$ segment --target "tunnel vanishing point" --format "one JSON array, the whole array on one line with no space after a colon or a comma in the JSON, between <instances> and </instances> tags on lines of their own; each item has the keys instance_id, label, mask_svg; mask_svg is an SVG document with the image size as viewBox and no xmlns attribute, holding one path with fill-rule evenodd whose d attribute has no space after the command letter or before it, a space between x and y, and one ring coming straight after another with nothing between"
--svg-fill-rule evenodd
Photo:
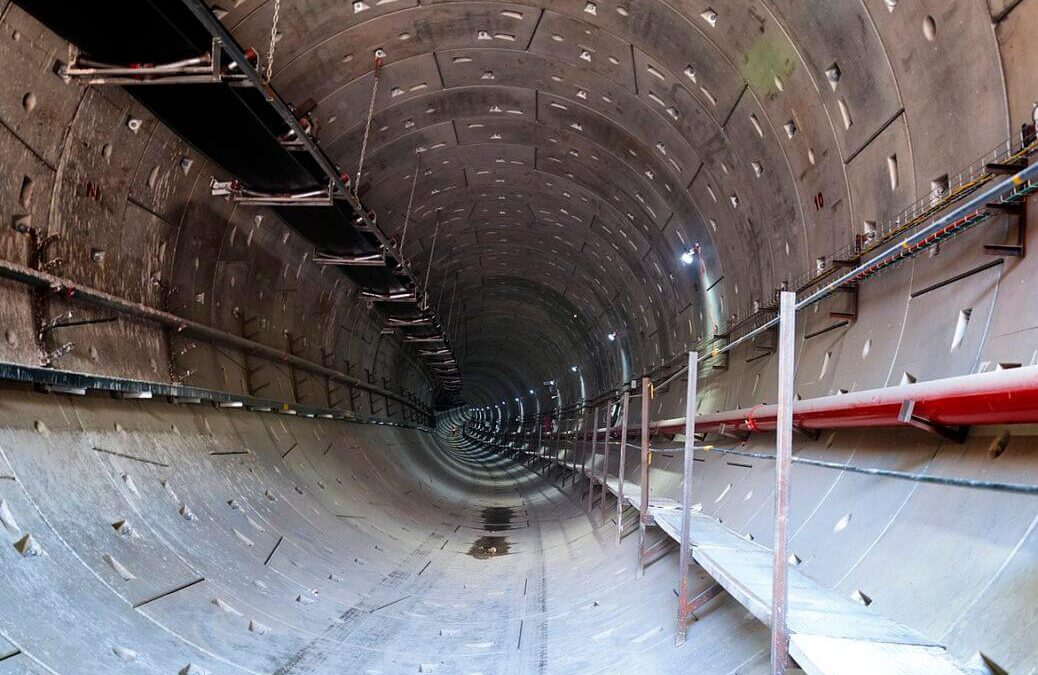
<instances>
[{"instance_id":1,"label":"tunnel vanishing point","mask_svg":"<svg viewBox=\"0 0 1038 675\"><path fill-rule=\"evenodd\" d=\"M1030 197L1038 187L1038 0L80 0L0 0L0 674L375 674L1038 675L1038 259Z\"/></svg>"}]
</instances>

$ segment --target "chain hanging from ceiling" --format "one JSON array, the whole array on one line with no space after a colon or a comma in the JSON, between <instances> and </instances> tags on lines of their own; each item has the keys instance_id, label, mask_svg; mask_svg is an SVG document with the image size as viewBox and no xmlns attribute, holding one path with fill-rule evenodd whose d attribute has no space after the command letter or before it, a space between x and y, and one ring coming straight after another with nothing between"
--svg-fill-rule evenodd
<instances>
[{"instance_id":1,"label":"chain hanging from ceiling","mask_svg":"<svg viewBox=\"0 0 1038 675\"><path fill-rule=\"evenodd\" d=\"M428 309L429 306L427 294L428 284L433 262L438 232L440 227L441 209L436 209L436 223L432 240L423 288L422 292L425 309Z\"/></svg>"},{"instance_id":2,"label":"chain hanging from ceiling","mask_svg":"<svg viewBox=\"0 0 1038 675\"><path fill-rule=\"evenodd\" d=\"M273 16L271 28L267 61L266 66L265 79L269 82L272 78L274 63L275 52L279 34L278 29L281 0L274 0Z\"/></svg>"},{"instance_id":3,"label":"chain hanging from ceiling","mask_svg":"<svg viewBox=\"0 0 1038 675\"><path fill-rule=\"evenodd\" d=\"M366 151L369 139L370 129L373 116L382 67L384 61L385 53L382 49L376 49L374 57L374 79L365 126L357 171L355 176L354 193L357 194L362 178L362 173Z\"/></svg>"},{"instance_id":4,"label":"chain hanging from ceiling","mask_svg":"<svg viewBox=\"0 0 1038 675\"><path fill-rule=\"evenodd\" d=\"M421 154L416 146L415 152L416 160L413 178L408 202L405 214L405 218L399 245L399 251L403 255L404 246L411 212L418 178L421 166Z\"/></svg>"}]
</instances>

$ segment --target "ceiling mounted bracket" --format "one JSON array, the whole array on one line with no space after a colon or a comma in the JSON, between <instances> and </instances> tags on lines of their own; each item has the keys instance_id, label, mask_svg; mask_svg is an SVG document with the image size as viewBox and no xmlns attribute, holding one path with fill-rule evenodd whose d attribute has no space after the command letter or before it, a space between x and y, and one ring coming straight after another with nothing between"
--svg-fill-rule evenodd
<instances>
[{"instance_id":1,"label":"ceiling mounted bracket","mask_svg":"<svg viewBox=\"0 0 1038 675\"><path fill-rule=\"evenodd\" d=\"M134 63L127 65L109 64L84 58L77 52L71 52L68 63L58 67L58 75L67 83L74 83L86 86L129 86L222 83L232 86L252 86L234 60L224 65L222 55L222 44L219 38L213 38L211 51L198 56L162 64ZM258 62L258 54L251 48L243 52L253 65Z\"/></svg>"},{"instance_id":2,"label":"ceiling mounted bracket","mask_svg":"<svg viewBox=\"0 0 1038 675\"><path fill-rule=\"evenodd\" d=\"M337 266L362 267L381 267L385 265L386 261L384 252L354 255L341 255L320 251L316 251L312 259L315 264Z\"/></svg>"},{"instance_id":3,"label":"ceiling mounted bracket","mask_svg":"<svg viewBox=\"0 0 1038 675\"><path fill-rule=\"evenodd\" d=\"M417 303L417 297L414 291L378 292L365 290L361 292L361 298L375 302L400 303Z\"/></svg>"},{"instance_id":4,"label":"ceiling mounted bracket","mask_svg":"<svg viewBox=\"0 0 1038 675\"><path fill-rule=\"evenodd\" d=\"M225 181L217 180L214 176L211 180L211 196L222 196L239 205L254 206L332 206L334 197L334 187L330 182L328 188L313 190L307 190L296 192L267 192L249 189L245 187L236 179Z\"/></svg>"}]
</instances>

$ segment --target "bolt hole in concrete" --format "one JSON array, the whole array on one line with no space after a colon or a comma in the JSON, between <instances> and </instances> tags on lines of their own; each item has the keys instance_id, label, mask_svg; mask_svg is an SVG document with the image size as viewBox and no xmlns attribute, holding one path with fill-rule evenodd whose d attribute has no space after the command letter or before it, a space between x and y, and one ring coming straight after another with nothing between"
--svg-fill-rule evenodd
<instances>
[{"instance_id":1,"label":"bolt hole in concrete","mask_svg":"<svg viewBox=\"0 0 1038 675\"><path fill-rule=\"evenodd\" d=\"M994 438L989 446L988 453L990 458L995 459L1002 455L1008 446L1011 438L1009 431L1004 431Z\"/></svg>"},{"instance_id":2,"label":"bolt hole in concrete","mask_svg":"<svg viewBox=\"0 0 1038 675\"><path fill-rule=\"evenodd\" d=\"M924 20L923 27L923 31L924 35L928 41L935 41L937 31L935 19L931 16L927 16Z\"/></svg>"}]
</instances>

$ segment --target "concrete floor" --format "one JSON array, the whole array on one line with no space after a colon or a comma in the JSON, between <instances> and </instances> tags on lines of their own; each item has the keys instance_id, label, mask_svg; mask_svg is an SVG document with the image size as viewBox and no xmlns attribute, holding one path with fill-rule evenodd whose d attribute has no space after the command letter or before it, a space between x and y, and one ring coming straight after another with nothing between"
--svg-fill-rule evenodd
<instances>
[{"instance_id":1,"label":"concrete floor","mask_svg":"<svg viewBox=\"0 0 1038 675\"><path fill-rule=\"evenodd\" d=\"M0 661L0 672L178 672L190 664L210 672L552 672L755 673L767 670L767 631L740 606L724 597L708 605L682 648L673 647L676 571L673 553L651 566L644 580L634 580L635 536L614 547L612 522L587 517L571 486L562 491L527 469L461 443L445 426L440 434L251 412L5 391L2 398L0 494L4 530L0 625L6 653L22 652ZM1024 654L1035 647L1025 626L991 615L982 633L975 619L1028 568L1025 559L1033 549L1034 500L1003 496L995 503L948 489L885 484L869 477L798 471L792 548L804 561L804 572L839 589L862 588L873 597L873 608L935 635L953 636L952 651L964 658L984 633L1003 638L1020 630L1016 646ZM1016 542L1015 557L961 550L962 565L921 587L885 562L896 539L913 538L920 552L951 536L976 538L963 522L963 510L982 503L1017 516L1003 523L983 522L985 540ZM728 466L722 460L704 466L695 492L728 526L766 538L768 463L750 469ZM654 469L654 483L666 495L677 483L665 457ZM934 516L918 521L938 501L950 523L936 530ZM939 616L927 612L940 595L959 589ZM964 461L970 450L935 456L931 463ZM871 506L846 501L853 494L869 495ZM693 593L709 585L694 572ZM1032 521L1025 533L1010 524ZM833 526L849 513L851 526Z\"/></svg>"},{"instance_id":2,"label":"concrete floor","mask_svg":"<svg viewBox=\"0 0 1038 675\"><path fill-rule=\"evenodd\" d=\"M701 672L758 672L766 661L767 632L734 602L717 601L695 626L693 641L678 650L673 644L675 555L650 566L646 579L634 582L635 536L614 549L613 523L586 516L572 487L563 492L529 470L460 443L457 437L336 422L298 420L278 415L87 398L64 398L7 391L2 396L0 511L4 525L0 625L5 654L22 652L0 661L0 672L179 672L190 664L210 672L452 672L686 672L693 662ZM29 535L29 548L12 545Z\"/></svg>"}]
</instances>

